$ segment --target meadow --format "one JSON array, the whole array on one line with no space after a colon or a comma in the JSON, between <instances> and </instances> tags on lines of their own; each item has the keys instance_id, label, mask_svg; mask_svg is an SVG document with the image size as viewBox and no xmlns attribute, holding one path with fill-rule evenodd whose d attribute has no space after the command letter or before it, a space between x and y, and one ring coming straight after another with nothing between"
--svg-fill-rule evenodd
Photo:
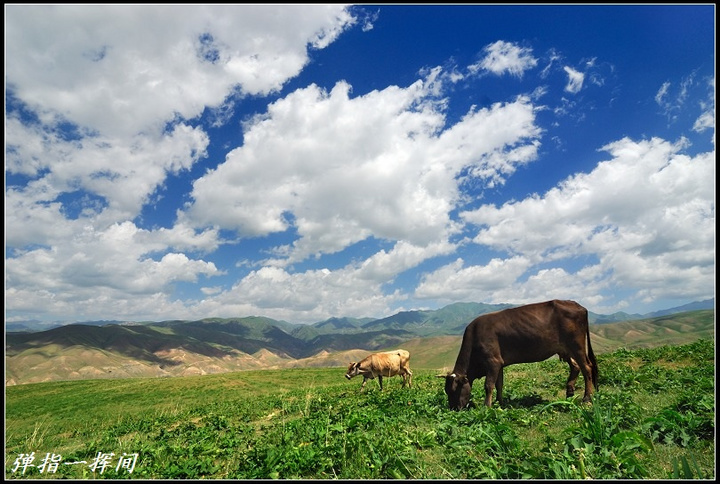
<instances>
[{"instance_id":1,"label":"meadow","mask_svg":"<svg viewBox=\"0 0 720 484\"><path fill-rule=\"evenodd\" d=\"M358 392L362 379L345 380L345 368L307 368L248 371L189 377L67 381L6 386L5 479L588 479L715 479L715 349L713 340L702 339L693 343L636 350L621 349L598 355L599 387L592 405L581 404L583 379L579 378L576 398L564 398L567 365L554 358L538 363L511 366L505 369L505 403L488 409L483 406L483 380L475 381L472 408L451 412L437 370L414 368L413 388L402 388L400 377L386 379L382 393L376 381L369 381L363 393Z\"/></svg>"}]
</instances>

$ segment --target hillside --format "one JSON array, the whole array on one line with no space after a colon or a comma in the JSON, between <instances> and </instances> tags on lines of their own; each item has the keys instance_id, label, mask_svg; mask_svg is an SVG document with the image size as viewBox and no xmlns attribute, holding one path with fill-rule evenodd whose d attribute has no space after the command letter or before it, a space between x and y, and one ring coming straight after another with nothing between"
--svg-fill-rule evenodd
<instances>
[{"instance_id":1,"label":"hillside","mask_svg":"<svg viewBox=\"0 0 720 484\"><path fill-rule=\"evenodd\" d=\"M402 347L411 351L411 368L445 369L453 366L460 344L462 331L467 324L468 313L476 314L480 310L497 310L489 306L459 304L437 311L414 311L375 321L343 319L325 321L316 325L300 326L258 317L223 319L214 318L197 321L170 321L140 325L71 325L35 333L6 333L6 385L48 381L108 378L189 376L242 370L305 367L344 367L373 351ZM714 310L699 310L625 322L591 324L592 343L595 353L609 352L621 347L630 349L691 342L701 338L714 339Z\"/></svg>"}]
</instances>

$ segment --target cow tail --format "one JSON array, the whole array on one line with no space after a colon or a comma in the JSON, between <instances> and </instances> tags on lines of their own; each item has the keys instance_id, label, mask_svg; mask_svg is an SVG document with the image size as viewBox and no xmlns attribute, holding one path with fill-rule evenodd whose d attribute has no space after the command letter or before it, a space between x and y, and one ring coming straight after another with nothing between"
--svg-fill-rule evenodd
<instances>
[{"instance_id":1,"label":"cow tail","mask_svg":"<svg viewBox=\"0 0 720 484\"><path fill-rule=\"evenodd\" d=\"M587 326L587 338L588 356L591 363L592 369L591 368L592 382L595 390L597 391L598 387L598 367L595 355L592 348L590 337L589 324Z\"/></svg>"}]
</instances>

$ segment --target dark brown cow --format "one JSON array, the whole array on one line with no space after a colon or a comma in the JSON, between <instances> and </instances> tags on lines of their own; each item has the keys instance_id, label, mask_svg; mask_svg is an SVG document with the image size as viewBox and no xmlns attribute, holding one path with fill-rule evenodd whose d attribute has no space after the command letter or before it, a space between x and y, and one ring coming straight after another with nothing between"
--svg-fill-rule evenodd
<instances>
[{"instance_id":1,"label":"dark brown cow","mask_svg":"<svg viewBox=\"0 0 720 484\"><path fill-rule=\"evenodd\" d=\"M388 377L399 375L403 376L403 386L411 387L412 373L409 366L409 359L410 355L408 351L401 349L391 351L371 354L359 362L350 363L345 377L349 380L355 376L360 375L364 376L360 391L364 388L368 379L378 378L380 389L383 390L382 380L383 376Z\"/></svg>"},{"instance_id":2,"label":"dark brown cow","mask_svg":"<svg viewBox=\"0 0 720 484\"><path fill-rule=\"evenodd\" d=\"M562 360L569 363L570 371L566 386L566 397L574 396L577 377L582 372L585 383L584 402L591 402L593 390L597 388L598 371L596 359L591 346L587 310L576 302L567 300L554 300L502 310L479 316L468 325L464 332L461 347L453 371L446 375L438 375L445 380L445 388L450 408L456 410L466 407L469 403L473 381L485 376L485 406L492 406L492 390L497 387L497 401L502 404L503 367L519 363L540 362L557 353Z\"/></svg>"}]
</instances>

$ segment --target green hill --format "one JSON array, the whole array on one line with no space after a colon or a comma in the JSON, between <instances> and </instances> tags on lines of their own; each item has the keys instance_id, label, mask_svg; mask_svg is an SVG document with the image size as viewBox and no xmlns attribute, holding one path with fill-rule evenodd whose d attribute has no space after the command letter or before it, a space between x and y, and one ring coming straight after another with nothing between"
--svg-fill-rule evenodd
<instances>
[{"instance_id":1,"label":"green hill","mask_svg":"<svg viewBox=\"0 0 720 484\"><path fill-rule=\"evenodd\" d=\"M311 326L302 327L259 317L222 319L214 318L195 321L170 321L140 325L69 325L42 332L6 334L6 385L48 381L104 378L157 377L199 375L241 370L299 367L344 366L372 352L402 347L411 352L411 368L446 369L453 365L460 345L462 331L473 313L498 309L491 305L455 304L441 310L405 312L370 325L362 320L324 321L321 332ZM714 310L698 310L639 320L591 325L593 350L598 354L621 348L647 348L662 345L688 343L700 338L715 339Z\"/></svg>"}]
</instances>

